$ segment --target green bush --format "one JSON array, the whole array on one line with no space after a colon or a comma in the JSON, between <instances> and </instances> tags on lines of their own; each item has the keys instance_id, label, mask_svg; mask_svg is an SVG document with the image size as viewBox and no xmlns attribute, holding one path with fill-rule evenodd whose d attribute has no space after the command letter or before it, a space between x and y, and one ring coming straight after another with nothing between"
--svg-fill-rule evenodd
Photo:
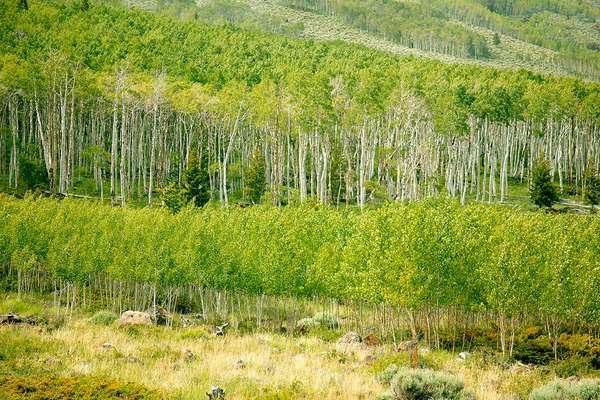
<instances>
[{"instance_id":1,"label":"green bush","mask_svg":"<svg viewBox=\"0 0 600 400\"><path fill-rule=\"evenodd\" d=\"M95 313L91 318L90 316L90 322L91 322L97 325L109 326L119 318L117 314L113 312L103 310L105 311L99 311Z\"/></svg>"},{"instance_id":2,"label":"green bush","mask_svg":"<svg viewBox=\"0 0 600 400\"><path fill-rule=\"evenodd\" d=\"M590 370L591 366L591 362L590 358L578 356L574 356L563 360L557 361L551 363L551 367L552 369L558 377L565 378L572 376L579 376L586 373Z\"/></svg>"},{"instance_id":3,"label":"green bush","mask_svg":"<svg viewBox=\"0 0 600 400\"><path fill-rule=\"evenodd\" d=\"M600 381L588 379L575 383L571 383L567 381L557 380L540 388L533 390L530 396L530 400L596 400L600 399Z\"/></svg>"},{"instance_id":4,"label":"green bush","mask_svg":"<svg viewBox=\"0 0 600 400\"><path fill-rule=\"evenodd\" d=\"M330 329L338 329L340 325L340 324L336 317L330 314L326 313L318 313L312 318L315 324L322 327Z\"/></svg>"},{"instance_id":5,"label":"green bush","mask_svg":"<svg viewBox=\"0 0 600 400\"><path fill-rule=\"evenodd\" d=\"M463 381L457 377L444 373L426 369L417 369L401 368L397 372L391 382L391 388L394 398L398 400L470 400L475 398L473 393L469 390L465 390Z\"/></svg>"},{"instance_id":6,"label":"green bush","mask_svg":"<svg viewBox=\"0 0 600 400\"><path fill-rule=\"evenodd\" d=\"M399 371L399 367L395 364L390 364L384 371L377 375L377 379L382 383L386 384L390 384L392 380L398 372Z\"/></svg>"}]
</instances>

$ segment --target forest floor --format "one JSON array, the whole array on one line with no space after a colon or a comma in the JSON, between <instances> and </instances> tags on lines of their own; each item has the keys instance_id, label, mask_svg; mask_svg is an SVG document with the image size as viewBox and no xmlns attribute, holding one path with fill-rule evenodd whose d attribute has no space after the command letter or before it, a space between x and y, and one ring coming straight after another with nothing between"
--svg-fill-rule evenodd
<instances>
[{"instance_id":1,"label":"forest floor","mask_svg":"<svg viewBox=\"0 0 600 400\"><path fill-rule=\"evenodd\" d=\"M187 327L141 326L124 328L117 325L108 312L92 314L80 312L66 313L37 298L20 299L14 294L2 294L0 298L0 315L11 311L45 320L44 325L0 325L0 384L7 399L42 399L54 390L56 399L79 398L123 398L124 393L131 399L202 399L214 384L224 388L227 399L378 399L388 390L376 377L390 365L409 366L407 354L396 352L390 343L368 348L365 344L339 344L335 336L306 335L297 336L260 332L244 334L232 330L222 337L212 335L212 327L204 326ZM526 399L532 389L554 379L554 373L543 367L507 367L489 360L489 355L474 353L465 361L448 351L429 351L421 349L420 361L422 366L447 372L464 379L465 385L476 393L477 399Z\"/></svg>"}]
</instances>

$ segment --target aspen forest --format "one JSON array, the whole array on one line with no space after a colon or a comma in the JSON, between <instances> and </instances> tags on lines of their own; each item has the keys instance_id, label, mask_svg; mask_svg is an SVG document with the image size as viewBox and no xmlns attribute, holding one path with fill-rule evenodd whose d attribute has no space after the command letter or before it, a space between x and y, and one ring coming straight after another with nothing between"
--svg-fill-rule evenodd
<instances>
[{"instance_id":1,"label":"aspen forest","mask_svg":"<svg viewBox=\"0 0 600 400\"><path fill-rule=\"evenodd\" d=\"M337 0L134 0L0 0L0 385L8 399L383 399L600 400L600 158L599 7L593 0L437 0L433 1Z\"/></svg>"}]
</instances>

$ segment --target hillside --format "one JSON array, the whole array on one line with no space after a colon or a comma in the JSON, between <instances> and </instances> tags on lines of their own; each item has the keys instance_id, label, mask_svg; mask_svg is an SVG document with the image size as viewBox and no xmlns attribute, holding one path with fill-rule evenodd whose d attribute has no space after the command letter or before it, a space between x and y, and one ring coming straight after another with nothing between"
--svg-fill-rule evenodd
<instances>
[{"instance_id":1,"label":"hillside","mask_svg":"<svg viewBox=\"0 0 600 400\"><path fill-rule=\"evenodd\" d=\"M3 6L0 52L4 131L0 168L6 186L19 192L40 186L51 192L83 194L148 204L168 187L181 185L188 167L197 165L208 198L222 202L293 204L314 200L326 204L364 207L392 201L400 202L447 194L465 201L505 202L508 196L525 191L539 157L545 157L561 194L583 197L587 176L600 169L598 134L599 85L574 79L539 75L528 71L450 64L420 58L402 57L342 42L314 42L230 26L214 26L100 3L84 9L79 2L30 1L29 10L18 9L16 1Z\"/></svg>"},{"instance_id":2,"label":"hillside","mask_svg":"<svg viewBox=\"0 0 600 400\"><path fill-rule=\"evenodd\" d=\"M522 67L544 73L579 76L587 79L598 80L600 76L600 37L598 8L592 1L572 2L561 0L541 2L508 2L469 0L401 1L386 2L379 0L363 1L341 0L300 1L296 0L210 0L200 1L168 0L148 2L138 2L134 0L126 4L211 23L230 23L298 37L312 38L318 40L341 40L366 46L396 54L431 58L453 63L470 63L508 68Z\"/></svg>"}]
</instances>

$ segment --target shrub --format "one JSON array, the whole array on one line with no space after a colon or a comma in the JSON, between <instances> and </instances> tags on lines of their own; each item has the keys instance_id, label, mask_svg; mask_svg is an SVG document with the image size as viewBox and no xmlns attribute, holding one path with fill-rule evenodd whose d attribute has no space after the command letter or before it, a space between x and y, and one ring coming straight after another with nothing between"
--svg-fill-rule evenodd
<instances>
[{"instance_id":1,"label":"shrub","mask_svg":"<svg viewBox=\"0 0 600 400\"><path fill-rule=\"evenodd\" d=\"M110 311L98 311L91 317L90 318L90 322L97 325L109 326L110 325L119 318L118 315Z\"/></svg>"},{"instance_id":2,"label":"shrub","mask_svg":"<svg viewBox=\"0 0 600 400\"><path fill-rule=\"evenodd\" d=\"M386 384L390 384L392 380L395 376L399 370L399 367L395 364L390 364L384 371L377 375L377 378L381 383Z\"/></svg>"},{"instance_id":3,"label":"shrub","mask_svg":"<svg viewBox=\"0 0 600 400\"><path fill-rule=\"evenodd\" d=\"M583 380L577 383L571 383L567 381L557 380L540 388L533 390L530 396L530 400L596 400L600 399L600 381L588 379L589 380Z\"/></svg>"},{"instance_id":4,"label":"shrub","mask_svg":"<svg viewBox=\"0 0 600 400\"><path fill-rule=\"evenodd\" d=\"M466 400L475 399L474 395L470 390L465 390L463 381L459 378L448 374L431 370L425 369L418 370L406 368L400 368L392 380L391 385L392 393L395 399L400 400Z\"/></svg>"},{"instance_id":5,"label":"shrub","mask_svg":"<svg viewBox=\"0 0 600 400\"><path fill-rule=\"evenodd\" d=\"M590 370L591 365L591 361L589 358L578 356L573 357L551 363L552 368L558 377L565 378L572 376L577 376L586 373Z\"/></svg>"},{"instance_id":6,"label":"shrub","mask_svg":"<svg viewBox=\"0 0 600 400\"><path fill-rule=\"evenodd\" d=\"M330 314L326 313L318 313L313 317L313 321L314 321L316 325L330 329L338 329L340 325L340 324L336 317Z\"/></svg>"}]
</instances>

